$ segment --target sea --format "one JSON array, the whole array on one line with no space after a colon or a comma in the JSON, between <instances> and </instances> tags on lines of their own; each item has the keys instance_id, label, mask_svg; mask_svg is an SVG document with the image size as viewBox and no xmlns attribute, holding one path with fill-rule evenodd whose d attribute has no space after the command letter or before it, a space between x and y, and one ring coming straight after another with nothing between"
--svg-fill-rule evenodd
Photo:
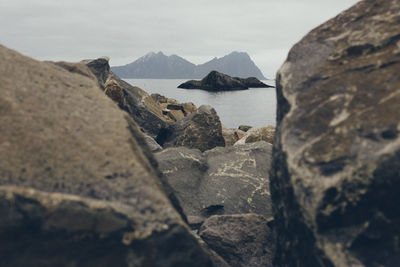
<instances>
[{"instance_id":1,"label":"sea","mask_svg":"<svg viewBox=\"0 0 400 267\"><path fill-rule=\"evenodd\" d=\"M259 127L269 125L275 126L276 114L276 95L275 88L251 88L248 90L233 91L215 92L209 92L204 90L190 89L183 89L176 87L188 80L172 79L125 79L125 81L144 90L149 94L157 93L176 100L182 103L187 102L192 102L198 107L202 105L209 105L216 109L222 123L229 128L236 128L240 125L249 125L255 127ZM263 80L264 83L275 86L275 80Z\"/></svg>"}]
</instances>

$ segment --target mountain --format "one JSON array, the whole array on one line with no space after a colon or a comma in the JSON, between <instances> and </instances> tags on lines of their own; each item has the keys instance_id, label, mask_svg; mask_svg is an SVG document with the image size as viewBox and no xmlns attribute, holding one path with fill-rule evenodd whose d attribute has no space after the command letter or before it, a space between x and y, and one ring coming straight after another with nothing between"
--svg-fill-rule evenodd
<instances>
[{"instance_id":1,"label":"mountain","mask_svg":"<svg viewBox=\"0 0 400 267\"><path fill-rule=\"evenodd\" d=\"M173 78L177 79L182 78L192 78L196 65L176 55L167 56L161 52L155 53L151 52L131 63L124 66L112 67L112 70L114 73L122 78L135 78L164 79Z\"/></svg>"},{"instance_id":2,"label":"mountain","mask_svg":"<svg viewBox=\"0 0 400 267\"><path fill-rule=\"evenodd\" d=\"M264 75L251 59L247 53L243 52L233 52L221 58L215 58L203 64L196 65L176 55L167 56L161 52L156 53L151 52L131 63L123 66L112 67L112 71L119 76L123 78L137 78L166 79L199 79L204 77L210 72L214 70L224 73L231 76L243 78L251 77L255 77L259 79L265 79Z\"/></svg>"},{"instance_id":3,"label":"mountain","mask_svg":"<svg viewBox=\"0 0 400 267\"><path fill-rule=\"evenodd\" d=\"M221 58L215 58L203 64L197 66L195 74L196 78L201 78L208 74L210 71L214 70L228 75L234 77L246 78L249 77L255 77L259 79L265 79L264 75L251 59L247 53L243 52L233 52Z\"/></svg>"}]
</instances>

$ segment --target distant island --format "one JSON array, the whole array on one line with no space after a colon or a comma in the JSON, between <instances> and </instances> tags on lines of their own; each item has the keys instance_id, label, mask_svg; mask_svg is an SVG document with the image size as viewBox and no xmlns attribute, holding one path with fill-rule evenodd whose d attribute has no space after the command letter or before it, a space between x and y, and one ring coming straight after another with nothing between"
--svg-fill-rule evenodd
<instances>
[{"instance_id":1,"label":"distant island","mask_svg":"<svg viewBox=\"0 0 400 267\"><path fill-rule=\"evenodd\" d=\"M244 78L249 77L255 77L261 80L266 79L260 70L251 59L249 55L245 52L233 52L221 58L215 58L203 64L196 65L179 56L175 55L168 56L161 52L156 53L151 52L131 63L123 66L116 66L111 68L113 72L122 78L130 78L165 79L200 79L209 73L210 71L215 70L231 76Z\"/></svg>"},{"instance_id":2,"label":"distant island","mask_svg":"<svg viewBox=\"0 0 400 267\"><path fill-rule=\"evenodd\" d=\"M245 78L233 77L216 71L212 71L205 77L199 81L195 80L191 80L181 84L177 88L192 89L201 89L209 91L224 91L241 90L245 90L249 88L264 88L273 87L262 82L254 77Z\"/></svg>"}]
</instances>

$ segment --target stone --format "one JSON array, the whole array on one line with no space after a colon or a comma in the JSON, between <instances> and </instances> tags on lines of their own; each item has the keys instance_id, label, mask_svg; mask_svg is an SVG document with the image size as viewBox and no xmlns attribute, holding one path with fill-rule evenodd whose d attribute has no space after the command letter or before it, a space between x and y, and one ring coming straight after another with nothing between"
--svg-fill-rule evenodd
<instances>
[{"instance_id":1,"label":"stone","mask_svg":"<svg viewBox=\"0 0 400 267\"><path fill-rule=\"evenodd\" d=\"M238 128L238 129L243 131L246 132L250 129L254 127L247 125L240 125Z\"/></svg>"},{"instance_id":2,"label":"stone","mask_svg":"<svg viewBox=\"0 0 400 267\"><path fill-rule=\"evenodd\" d=\"M121 79L110 71L110 67L107 58L101 58L93 60L86 60L81 62L85 63L97 78L100 86L108 96L116 102L122 110L127 111L145 133L153 138L156 138L161 129L165 128L168 124L173 122L170 117L163 114L162 107L149 95L145 91L138 87L133 86Z\"/></svg>"},{"instance_id":3,"label":"stone","mask_svg":"<svg viewBox=\"0 0 400 267\"><path fill-rule=\"evenodd\" d=\"M239 140L245 136L245 132L242 131L238 129L233 129L223 128L222 131L223 137L225 141L225 146L231 146L233 145Z\"/></svg>"},{"instance_id":4,"label":"stone","mask_svg":"<svg viewBox=\"0 0 400 267\"><path fill-rule=\"evenodd\" d=\"M183 116L179 116L179 118L184 117L188 115L197 111L197 107L191 102L185 103L180 103L176 100L171 98L168 98L159 94L151 94L151 96L155 102L159 104L163 110L175 110L180 111ZM174 119L175 122L178 119Z\"/></svg>"},{"instance_id":5,"label":"stone","mask_svg":"<svg viewBox=\"0 0 400 267\"><path fill-rule=\"evenodd\" d=\"M0 45L0 250L2 266L190 266L213 266L210 257L197 241L165 194L163 185L157 174L154 160L135 122L103 93L96 78L92 77L87 66L81 62L75 67L83 73L75 73L53 63L35 61Z\"/></svg>"},{"instance_id":6,"label":"stone","mask_svg":"<svg viewBox=\"0 0 400 267\"><path fill-rule=\"evenodd\" d=\"M210 106L203 105L195 112L179 120L162 130L155 140L164 148L169 147L184 146L190 148L195 148L203 151L211 149L218 146L225 146L225 142L222 135L222 126L216 111Z\"/></svg>"},{"instance_id":7,"label":"stone","mask_svg":"<svg viewBox=\"0 0 400 267\"><path fill-rule=\"evenodd\" d=\"M204 218L217 214L228 214L255 213L263 215L268 218L272 216L271 203L269 192L269 180L268 175L272 151L272 145L262 141L260 142L231 147L218 147L203 153L199 150L184 147L168 148L155 154L158 164L166 183L170 185L174 193L181 204L184 212L188 217L189 222L195 230Z\"/></svg>"},{"instance_id":8,"label":"stone","mask_svg":"<svg viewBox=\"0 0 400 267\"><path fill-rule=\"evenodd\" d=\"M244 267L252 266L253 267L261 267L272 266L272 259L275 248L275 239L273 233L268 225L268 220L262 216L257 214L236 214L234 215L214 215L207 219L200 228L199 235L207 244L213 250L231 266Z\"/></svg>"},{"instance_id":9,"label":"stone","mask_svg":"<svg viewBox=\"0 0 400 267\"><path fill-rule=\"evenodd\" d=\"M377 0L373 1L362 1L312 31L293 47L277 75L277 138L275 139L271 177L271 189L278 240L275 266L398 266L400 261L399 239L400 235L400 134L400 2L396 0Z\"/></svg>"},{"instance_id":10,"label":"stone","mask_svg":"<svg viewBox=\"0 0 400 267\"><path fill-rule=\"evenodd\" d=\"M255 128L255 127L248 130L241 139L236 142L235 145L238 144L253 143L251 142L265 141L271 144L273 144L275 132L275 127L273 126L266 126L259 128Z\"/></svg>"},{"instance_id":11,"label":"stone","mask_svg":"<svg viewBox=\"0 0 400 267\"><path fill-rule=\"evenodd\" d=\"M149 148L153 153L161 151L163 148L151 137L145 134L143 134L147 145Z\"/></svg>"},{"instance_id":12,"label":"stone","mask_svg":"<svg viewBox=\"0 0 400 267\"><path fill-rule=\"evenodd\" d=\"M241 90L245 90L249 88L261 88L274 87L265 84L254 77L244 79L236 77L232 77L228 75L216 71L212 71L200 81L192 80L185 82L178 86L178 88L191 89L201 89L209 91L220 91Z\"/></svg>"}]
</instances>

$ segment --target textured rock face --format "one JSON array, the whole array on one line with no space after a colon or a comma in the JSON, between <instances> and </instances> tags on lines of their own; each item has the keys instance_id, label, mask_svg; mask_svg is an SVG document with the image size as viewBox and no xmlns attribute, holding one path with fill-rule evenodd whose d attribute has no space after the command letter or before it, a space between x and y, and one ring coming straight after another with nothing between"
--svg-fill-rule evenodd
<instances>
[{"instance_id":1,"label":"textured rock face","mask_svg":"<svg viewBox=\"0 0 400 267\"><path fill-rule=\"evenodd\" d=\"M268 85L267 85L257 79L258 78L251 77L244 79L236 77L232 77L228 75L216 71L212 71L200 81L192 80L186 82L178 86L178 88L191 89L201 89L211 91L219 91L240 90L244 90L250 88L260 88L273 87Z\"/></svg>"},{"instance_id":2,"label":"textured rock face","mask_svg":"<svg viewBox=\"0 0 400 267\"><path fill-rule=\"evenodd\" d=\"M400 200L399 196L400 180L400 122L400 2L396 0L363 1L309 33L306 37L293 47L277 76L278 126L271 179L271 189L278 236L278 244L275 262L276 266L398 266L400 259L399 243L400 231Z\"/></svg>"},{"instance_id":3,"label":"textured rock face","mask_svg":"<svg viewBox=\"0 0 400 267\"><path fill-rule=\"evenodd\" d=\"M251 143L261 141L265 141L272 144L274 139L275 131L275 127L271 126L264 126L266 127L256 128L252 128L247 131L242 138L235 143L236 144L240 144Z\"/></svg>"},{"instance_id":4,"label":"textured rock face","mask_svg":"<svg viewBox=\"0 0 400 267\"><path fill-rule=\"evenodd\" d=\"M167 182L173 189L182 206L183 210L191 222L195 220L194 224L200 224L204 218L217 214L256 213L261 214L268 218L272 215L270 201L268 172L271 158L272 146L264 141L235 147L217 148L202 153L198 150L185 148L169 148L155 154L160 168Z\"/></svg>"},{"instance_id":5,"label":"textured rock face","mask_svg":"<svg viewBox=\"0 0 400 267\"><path fill-rule=\"evenodd\" d=\"M169 147L184 146L190 148L195 148L204 151L219 146L225 146L225 142L222 133L222 126L216 111L210 106L203 105L195 112L186 117L179 120L175 123L162 130L155 140L164 147Z\"/></svg>"},{"instance_id":6,"label":"textured rock face","mask_svg":"<svg viewBox=\"0 0 400 267\"><path fill-rule=\"evenodd\" d=\"M201 227L199 234L206 243L231 266L244 267L265 267L272 266L272 258L275 246L274 241L274 237L271 230L267 224L268 222L263 216L256 214L240 214L238 215L215 215L207 219Z\"/></svg>"},{"instance_id":7,"label":"textured rock face","mask_svg":"<svg viewBox=\"0 0 400 267\"><path fill-rule=\"evenodd\" d=\"M128 112L145 133L154 138L157 136L161 129L166 127L169 122L174 122L168 116L164 116L162 112L162 107L149 95L144 91L138 87L133 86L120 79L120 78L110 71L110 67L107 58L100 58L93 60L87 60L83 61L89 68L98 80L100 87L104 90L105 94L118 103L120 108Z\"/></svg>"},{"instance_id":8,"label":"textured rock face","mask_svg":"<svg viewBox=\"0 0 400 267\"><path fill-rule=\"evenodd\" d=\"M223 127L222 132L225 142L225 146L231 146L233 145L238 141L245 136L245 132L241 130L237 129L230 129Z\"/></svg>"},{"instance_id":9,"label":"textured rock face","mask_svg":"<svg viewBox=\"0 0 400 267\"><path fill-rule=\"evenodd\" d=\"M0 266L178 266L211 266L209 258L189 231L165 195L151 163L152 159L142 137L135 123L100 91L97 80L90 76L88 68L83 64L75 67L83 73L72 73L54 64L32 60L0 45L0 256Z\"/></svg>"}]
</instances>

